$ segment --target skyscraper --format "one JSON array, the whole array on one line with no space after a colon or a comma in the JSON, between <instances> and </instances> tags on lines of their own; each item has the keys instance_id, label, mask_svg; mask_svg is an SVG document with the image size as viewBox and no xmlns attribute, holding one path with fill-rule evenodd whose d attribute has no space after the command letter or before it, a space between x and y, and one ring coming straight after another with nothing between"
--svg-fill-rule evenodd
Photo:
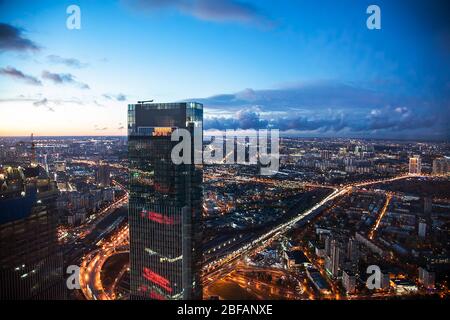
<instances>
[{"instance_id":1,"label":"skyscraper","mask_svg":"<svg viewBox=\"0 0 450 320\"><path fill-rule=\"evenodd\" d=\"M428 289L432 289L435 288L435 280L436 274L427 267L428 268L423 267L419 267L419 283L421 283L424 287Z\"/></svg>"},{"instance_id":2,"label":"skyscraper","mask_svg":"<svg viewBox=\"0 0 450 320\"><path fill-rule=\"evenodd\" d=\"M412 174L421 174L421 159L419 155L414 155L414 156L409 158L409 173Z\"/></svg>"},{"instance_id":3,"label":"skyscraper","mask_svg":"<svg viewBox=\"0 0 450 320\"><path fill-rule=\"evenodd\" d=\"M340 273L341 269L342 266L345 259L345 249L343 245L340 241L334 239L331 241L330 250L330 255L326 257L325 266L326 268L333 277L338 277Z\"/></svg>"},{"instance_id":4,"label":"skyscraper","mask_svg":"<svg viewBox=\"0 0 450 320\"><path fill-rule=\"evenodd\" d=\"M358 261L360 257L360 251L358 243L354 237L352 237L351 239L350 237L347 247L347 257L349 261L354 262L358 262Z\"/></svg>"},{"instance_id":5,"label":"skyscraper","mask_svg":"<svg viewBox=\"0 0 450 320\"><path fill-rule=\"evenodd\" d=\"M356 288L356 277L354 273L349 270L344 270L342 274L342 282L343 286L348 294L352 294L355 292Z\"/></svg>"},{"instance_id":6,"label":"skyscraper","mask_svg":"<svg viewBox=\"0 0 450 320\"><path fill-rule=\"evenodd\" d=\"M424 238L426 237L427 225L425 221L426 220L420 220L418 226L418 233L419 237Z\"/></svg>"},{"instance_id":7,"label":"skyscraper","mask_svg":"<svg viewBox=\"0 0 450 320\"><path fill-rule=\"evenodd\" d=\"M58 193L55 182L50 179L46 171L39 165L25 168L15 167L6 167L0 170L0 299L40 300L45 299L64 299L66 292L64 277L62 250L57 241L57 233L58 219L56 205Z\"/></svg>"},{"instance_id":8,"label":"skyscraper","mask_svg":"<svg viewBox=\"0 0 450 320\"><path fill-rule=\"evenodd\" d=\"M424 200L424 213L427 215L431 214L433 206L432 198L430 197L425 197Z\"/></svg>"},{"instance_id":9,"label":"skyscraper","mask_svg":"<svg viewBox=\"0 0 450 320\"><path fill-rule=\"evenodd\" d=\"M97 183L102 186L109 186L111 183L110 175L110 171L109 166L104 164L100 164L97 171Z\"/></svg>"},{"instance_id":10,"label":"skyscraper","mask_svg":"<svg viewBox=\"0 0 450 320\"><path fill-rule=\"evenodd\" d=\"M444 175L448 173L449 169L449 162L447 158L443 157L441 158L437 158L433 160L433 174L438 175Z\"/></svg>"},{"instance_id":11,"label":"skyscraper","mask_svg":"<svg viewBox=\"0 0 450 320\"><path fill-rule=\"evenodd\" d=\"M193 159L195 153L193 140L202 138L203 105L196 103L142 103L128 105L129 173L130 192L129 207L130 241L130 282L132 299L201 299L202 291L200 282L201 256L200 245L201 235L202 173L201 165L196 165L192 160L190 164L176 164L172 161L171 154L173 147L179 143L171 140L171 134L176 129L187 129L191 134L191 155Z\"/></svg>"}]
</instances>

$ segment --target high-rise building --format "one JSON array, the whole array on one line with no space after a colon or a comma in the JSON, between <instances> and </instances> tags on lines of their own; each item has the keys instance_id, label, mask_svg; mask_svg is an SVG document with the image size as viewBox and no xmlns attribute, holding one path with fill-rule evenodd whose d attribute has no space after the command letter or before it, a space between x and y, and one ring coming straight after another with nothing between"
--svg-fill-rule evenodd
<instances>
[{"instance_id":1,"label":"high-rise building","mask_svg":"<svg viewBox=\"0 0 450 320\"><path fill-rule=\"evenodd\" d=\"M433 204L432 199L431 197L425 197L424 200L424 212L427 216L428 215L432 212L432 208Z\"/></svg>"},{"instance_id":2,"label":"high-rise building","mask_svg":"<svg viewBox=\"0 0 450 320\"><path fill-rule=\"evenodd\" d=\"M341 242L337 240L334 239L331 241L330 256L326 258L325 266L328 271L333 277L337 278L340 274L341 269L343 264L345 260L345 248Z\"/></svg>"},{"instance_id":3,"label":"high-rise building","mask_svg":"<svg viewBox=\"0 0 450 320\"><path fill-rule=\"evenodd\" d=\"M202 295L200 276L202 253L200 249L201 243L202 166L193 162L195 154L194 141L200 141L201 149L202 137L203 104L190 102L182 103L141 103L128 105L129 180L130 186L129 211L130 239L130 282L132 299L201 299ZM190 149L191 163L175 164L171 157L172 149L180 142L171 140L171 134L176 129L185 129L191 134Z\"/></svg>"},{"instance_id":4,"label":"high-rise building","mask_svg":"<svg viewBox=\"0 0 450 320\"><path fill-rule=\"evenodd\" d=\"M325 237L324 244L325 254L326 256L330 256L331 254L331 245L332 237L330 235L326 235Z\"/></svg>"},{"instance_id":5,"label":"high-rise building","mask_svg":"<svg viewBox=\"0 0 450 320\"><path fill-rule=\"evenodd\" d=\"M347 259L352 262L358 262L358 261L360 257L360 252L358 243L355 238L354 239L353 237L349 239L347 249Z\"/></svg>"},{"instance_id":6,"label":"high-rise building","mask_svg":"<svg viewBox=\"0 0 450 320\"><path fill-rule=\"evenodd\" d=\"M380 289L385 290L389 290L390 288L390 273L386 271L382 271L381 274Z\"/></svg>"},{"instance_id":7,"label":"high-rise building","mask_svg":"<svg viewBox=\"0 0 450 320\"><path fill-rule=\"evenodd\" d=\"M433 289L435 286L435 272L432 271L427 269L428 268L419 267L419 281L425 288L429 289Z\"/></svg>"},{"instance_id":8,"label":"high-rise building","mask_svg":"<svg viewBox=\"0 0 450 320\"><path fill-rule=\"evenodd\" d=\"M98 167L97 174L97 183L102 186L109 186L111 183L110 174L110 170L108 165L102 164Z\"/></svg>"},{"instance_id":9,"label":"high-rise building","mask_svg":"<svg viewBox=\"0 0 450 320\"><path fill-rule=\"evenodd\" d=\"M343 286L348 294L352 294L355 293L356 289L356 277L354 273L348 270L344 270L342 274L342 282Z\"/></svg>"},{"instance_id":10,"label":"high-rise building","mask_svg":"<svg viewBox=\"0 0 450 320\"><path fill-rule=\"evenodd\" d=\"M450 168L449 163L447 158L443 157L441 158L437 158L433 160L433 168L432 168L434 176L435 175L443 175L447 174Z\"/></svg>"},{"instance_id":11,"label":"high-rise building","mask_svg":"<svg viewBox=\"0 0 450 320\"><path fill-rule=\"evenodd\" d=\"M418 226L418 233L419 237L424 238L426 237L427 225L425 221L426 220L420 220Z\"/></svg>"},{"instance_id":12,"label":"high-rise building","mask_svg":"<svg viewBox=\"0 0 450 320\"><path fill-rule=\"evenodd\" d=\"M66 292L64 277L62 250L57 240L58 217L56 203L58 192L55 182L50 179L47 172L40 165L26 168L14 167L6 167L0 170L0 299L40 300L53 299L64 299Z\"/></svg>"},{"instance_id":13,"label":"high-rise building","mask_svg":"<svg viewBox=\"0 0 450 320\"><path fill-rule=\"evenodd\" d=\"M409 173L412 174L421 174L421 159L419 155L414 155L414 156L409 158Z\"/></svg>"}]
</instances>

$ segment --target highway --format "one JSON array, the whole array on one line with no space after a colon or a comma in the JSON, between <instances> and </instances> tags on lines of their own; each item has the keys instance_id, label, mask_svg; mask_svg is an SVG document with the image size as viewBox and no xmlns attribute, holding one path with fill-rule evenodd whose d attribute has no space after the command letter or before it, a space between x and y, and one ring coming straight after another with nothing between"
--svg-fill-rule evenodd
<instances>
[{"instance_id":1,"label":"highway","mask_svg":"<svg viewBox=\"0 0 450 320\"><path fill-rule=\"evenodd\" d=\"M308 217L318 209L328 204L335 199L349 192L355 187L363 187L379 183L391 182L408 178L419 177L425 177L425 175L412 175L406 174L387 179L373 180L349 184L338 188L334 188L333 192L309 209L294 217L288 221L279 225L262 235L225 256L215 261L213 261L205 265L202 270L204 282L202 283L206 286L225 274L229 273L228 271L233 269L233 262L234 262L243 256L259 251L266 247L273 241L291 229L297 223Z\"/></svg>"},{"instance_id":2,"label":"highway","mask_svg":"<svg viewBox=\"0 0 450 320\"><path fill-rule=\"evenodd\" d=\"M115 297L114 293L104 288L101 279L101 274L104 263L113 255L123 253L128 251L129 239L129 230L127 225L120 229L113 235L110 238L108 242L105 242L102 246L90 253L84 256L81 264L79 282L80 280L80 287L86 300L113 300Z\"/></svg>"},{"instance_id":3,"label":"highway","mask_svg":"<svg viewBox=\"0 0 450 320\"><path fill-rule=\"evenodd\" d=\"M380 223L384 216L388 208L392 198L392 193L388 192L387 194L385 203L376 221L376 222L370 232L369 237L370 240L373 240L376 232L380 224Z\"/></svg>"},{"instance_id":4,"label":"highway","mask_svg":"<svg viewBox=\"0 0 450 320\"><path fill-rule=\"evenodd\" d=\"M93 231L99 223L111 213L115 210L128 203L128 199L129 195L124 186L113 180L113 185L117 186L123 190L125 194L118 198L113 202L102 209L94 215L81 225L73 228L60 228L58 231L58 237L59 241L63 241L63 239L67 237L69 239L66 243L70 244L76 241L83 239Z\"/></svg>"}]
</instances>

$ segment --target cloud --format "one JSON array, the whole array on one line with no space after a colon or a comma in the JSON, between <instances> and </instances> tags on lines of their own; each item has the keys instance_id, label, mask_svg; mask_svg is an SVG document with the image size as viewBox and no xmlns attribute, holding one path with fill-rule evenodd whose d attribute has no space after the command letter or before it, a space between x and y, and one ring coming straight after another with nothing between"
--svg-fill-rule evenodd
<instances>
[{"instance_id":1,"label":"cloud","mask_svg":"<svg viewBox=\"0 0 450 320\"><path fill-rule=\"evenodd\" d=\"M319 81L308 83L298 84L275 89L259 90L248 89L232 94L225 94L217 95L204 99L195 99L211 108L219 109L225 107L234 111L246 108L257 106L263 111L270 111L279 110L286 111L287 109L296 110L313 110L317 108L338 108L343 109L355 106L362 107L366 109L372 109L377 107L386 100L383 93L350 84L330 81Z\"/></svg>"},{"instance_id":2,"label":"cloud","mask_svg":"<svg viewBox=\"0 0 450 320\"><path fill-rule=\"evenodd\" d=\"M96 100L93 100L93 102L96 106L103 107L104 107L104 105L100 103Z\"/></svg>"},{"instance_id":3,"label":"cloud","mask_svg":"<svg viewBox=\"0 0 450 320\"><path fill-rule=\"evenodd\" d=\"M36 101L32 104L35 106L46 106L48 102L48 99L46 98L42 98L44 99Z\"/></svg>"},{"instance_id":4,"label":"cloud","mask_svg":"<svg viewBox=\"0 0 450 320\"><path fill-rule=\"evenodd\" d=\"M99 127L98 125L94 125L94 130L99 131L104 131L108 130L108 127Z\"/></svg>"},{"instance_id":5,"label":"cloud","mask_svg":"<svg viewBox=\"0 0 450 320\"><path fill-rule=\"evenodd\" d=\"M340 113L333 115L324 115L304 116L295 114L273 117L269 119L264 118L260 114L253 111L243 110L230 117L216 117L206 118L204 122L204 127L206 130L213 129L217 130L236 129L277 129L282 132L303 133L310 133L334 135L335 134L352 136L352 134L365 135L368 137L392 135L392 138L397 138L402 132L409 131L418 131L431 128L438 124L439 120L436 115L422 116L415 116L411 113L406 116L396 116L393 109L388 108L379 113L370 113L364 116L354 116L344 113ZM441 136L444 137L444 132L441 132Z\"/></svg>"},{"instance_id":6,"label":"cloud","mask_svg":"<svg viewBox=\"0 0 450 320\"><path fill-rule=\"evenodd\" d=\"M55 99L47 98L42 98L42 94L30 95L25 95L21 94L21 95L11 98L0 98L0 103L23 102L32 102L34 106L41 106L50 104L50 103L56 106L69 104L74 105L85 105L80 99L75 97L65 99L53 98Z\"/></svg>"},{"instance_id":7,"label":"cloud","mask_svg":"<svg viewBox=\"0 0 450 320\"><path fill-rule=\"evenodd\" d=\"M78 59L72 58L64 58L60 56L56 55L51 55L47 56L48 61L54 64L63 64L67 66L79 69L85 67L89 64L80 62Z\"/></svg>"},{"instance_id":8,"label":"cloud","mask_svg":"<svg viewBox=\"0 0 450 320\"><path fill-rule=\"evenodd\" d=\"M110 100L115 99L120 102L125 101L127 100L127 96L124 94L120 93L115 95L111 94L103 94L103 97L106 99Z\"/></svg>"},{"instance_id":9,"label":"cloud","mask_svg":"<svg viewBox=\"0 0 450 320\"><path fill-rule=\"evenodd\" d=\"M10 66L9 66L5 68L0 68L0 75L3 75L11 78L20 80L24 81L29 84L33 85L38 86L42 85L42 82L35 77L28 75L25 74L21 71L14 68Z\"/></svg>"},{"instance_id":10,"label":"cloud","mask_svg":"<svg viewBox=\"0 0 450 320\"><path fill-rule=\"evenodd\" d=\"M72 84L82 89L90 89L90 88L87 84L77 81L73 75L69 73L52 73L48 71L44 70L42 73L42 78L45 79L49 80L56 84Z\"/></svg>"},{"instance_id":11,"label":"cloud","mask_svg":"<svg viewBox=\"0 0 450 320\"><path fill-rule=\"evenodd\" d=\"M266 17L254 6L245 2L236 0L173 0L125 0L126 3L140 10L150 10L173 9L177 10L186 15L189 15L201 20L217 22L235 22L256 24L264 26L271 26L272 22Z\"/></svg>"},{"instance_id":12,"label":"cloud","mask_svg":"<svg viewBox=\"0 0 450 320\"><path fill-rule=\"evenodd\" d=\"M43 98L43 99L33 102L33 105L36 107L40 107L42 106L46 107L48 111L55 112L55 110L53 108L48 105L49 101L47 98Z\"/></svg>"},{"instance_id":13,"label":"cloud","mask_svg":"<svg viewBox=\"0 0 450 320\"><path fill-rule=\"evenodd\" d=\"M37 51L41 48L37 44L23 36L23 29L14 27L14 26L4 23L0 23L0 52L5 51Z\"/></svg>"},{"instance_id":14,"label":"cloud","mask_svg":"<svg viewBox=\"0 0 450 320\"><path fill-rule=\"evenodd\" d=\"M284 132L320 136L332 136L386 138L415 138L446 139L450 138L449 124L447 120L450 115L450 104L445 97L431 97L401 96L381 90L373 90L355 85L329 82L308 83L295 86L268 90L257 90L247 89L234 94L222 94L203 99L187 99L203 103L205 108L204 128L221 130L230 129L250 129L273 128Z\"/></svg>"},{"instance_id":15,"label":"cloud","mask_svg":"<svg viewBox=\"0 0 450 320\"><path fill-rule=\"evenodd\" d=\"M128 98L123 94L118 94L116 97L117 101L124 101Z\"/></svg>"},{"instance_id":16,"label":"cloud","mask_svg":"<svg viewBox=\"0 0 450 320\"><path fill-rule=\"evenodd\" d=\"M317 130L326 131L340 131L349 126L348 121L341 115L329 117L310 117L293 114L284 116L272 117L268 119L263 118L260 113L250 110L242 110L230 117L218 117L206 118L204 126L206 130L211 129L223 130L230 129L241 129L245 130L250 129L277 129L281 131L287 131L291 130L298 131L313 131Z\"/></svg>"}]
</instances>

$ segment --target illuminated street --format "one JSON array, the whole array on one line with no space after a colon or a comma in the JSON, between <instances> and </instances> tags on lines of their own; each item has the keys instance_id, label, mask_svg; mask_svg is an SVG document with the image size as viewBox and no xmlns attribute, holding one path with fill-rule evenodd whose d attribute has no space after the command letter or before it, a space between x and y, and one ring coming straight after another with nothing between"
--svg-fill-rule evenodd
<instances>
[{"instance_id":1,"label":"illuminated street","mask_svg":"<svg viewBox=\"0 0 450 320\"><path fill-rule=\"evenodd\" d=\"M124 226L112 235L110 236L109 240L101 245L101 247L85 256L81 265L80 274L80 286L84 295L87 300L114 300L115 296L115 293L104 289L101 278L102 269L105 261L114 255L129 251L128 250L129 241L128 226Z\"/></svg>"}]
</instances>

